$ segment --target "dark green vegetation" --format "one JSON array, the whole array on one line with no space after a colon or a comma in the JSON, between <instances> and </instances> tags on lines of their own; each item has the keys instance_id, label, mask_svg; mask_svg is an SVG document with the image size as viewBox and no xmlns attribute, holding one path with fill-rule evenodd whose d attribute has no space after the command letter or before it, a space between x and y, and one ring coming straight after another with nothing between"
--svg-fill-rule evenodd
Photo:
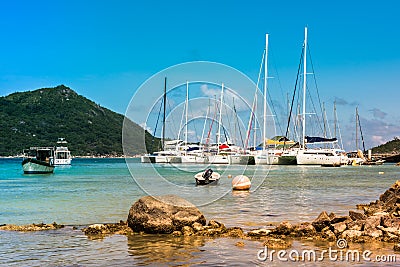
<instances>
[{"instance_id":1,"label":"dark green vegetation","mask_svg":"<svg viewBox=\"0 0 400 267\"><path fill-rule=\"evenodd\" d=\"M392 153L395 154L399 154L400 152L400 139L397 137L396 136L393 140L389 141L386 143L373 148L372 149L372 153L377 154L375 153L384 154L388 154Z\"/></svg>"},{"instance_id":2,"label":"dark green vegetation","mask_svg":"<svg viewBox=\"0 0 400 267\"><path fill-rule=\"evenodd\" d=\"M124 116L109 110L78 94L63 84L54 88L46 88L20 93L14 93L4 97L0 97L0 156L4 156L21 154L22 150L34 146L54 146L59 137L64 137L68 142L68 146L73 156L100 155L123 155L122 140L122 127L124 123L126 133L129 138L129 147L128 152L133 155L145 152L144 137L146 135L146 143L151 143L152 138L150 134L138 125L127 119L124 122Z\"/></svg>"}]
</instances>

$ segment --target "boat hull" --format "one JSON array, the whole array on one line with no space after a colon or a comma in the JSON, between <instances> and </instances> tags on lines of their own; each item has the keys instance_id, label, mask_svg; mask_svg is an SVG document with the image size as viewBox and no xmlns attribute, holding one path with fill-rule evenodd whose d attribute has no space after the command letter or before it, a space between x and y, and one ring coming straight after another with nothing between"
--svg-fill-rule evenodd
<instances>
[{"instance_id":1,"label":"boat hull","mask_svg":"<svg viewBox=\"0 0 400 267\"><path fill-rule=\"evenodd\" d=\"M155 163L182 163L181 157L177 156L156 156L155 159Z\"/></svg>"},{"instance_id":2,"label":"boat hull","mask_svg":"<svg viewBox=\"0 0 400 267\"><path fill-rule=\"evenodd\" d=\"M205 172L199 172L194 176L196 183L196 185L206 185L210 184L214 185L217 184L220 178L220 174L215 172L213 172L211 177L209 179L205 179L203 176L203 173Z\"/></svg>"},{"instance_id":3,"label":"boat hull","mask_svg":"<svg viewBox=\"0 0 400 267\"><path fill-rule=\"evenodd\" d=\"M71 158L67 158L69 159L55 159L54 161L54 165L71 165Z\"/></svg>"},{"instance_id":4,"label":"boat hull","mask_svg":"<svg viewBox=\"0 0 400 267\"><path fill-rule=\"evenodd\" d=\"M181 163L191 163L204 164L208 163L208 158L203 156L187 155L183 155L185 156L181 156Z\"/></svg>"},{"instance_id":5,"label":"boat hull","mask_svg":"<svg viewBox=\"0 0 400 267\"><path fill-rule=\"evenodd\" d=\"M279 157L278 161L278 165L296 165L297 163L296 155L281 155L283 156Z\"/></svg>"},{"instance_id":6,"label":"boat hull","mask_svg":"<svg viewBox=\"0 0 400 267\"><path fill-rule=\"evenodd\" d=\"M247 155L229 155L228 158L229 164L242 165L248 165L249 160L249 156Z\"/></svg>"},{"instance_id":7,"label":"boat hull","mask_svg":"<svg viewBox=\"0 0 400 267\"><path fill-rule=\"evenodd\" d=\"M27 174L44 174L53 173L54 169L54 165L50 164L46 162L41 161L29 158L28 159L24 159L22 163L24 173Z\"/></svg>"},{"instance_id":8,"label":"boat hull","mask_svg":"<svg viewBox=\"0 0 400 267\"><path fill-rule=\"evenodd\" d=\"M209 156L208 158L208 162L211 164L229 164L228 156L222 155L212 155L214 156Z\"/></svg>"},{"instance_id":9,"label":"boat hull","mask_svg":"<svg viewBox=\"0 0 400 267\"><path fill-rule=\"evenodd\" d=\"M337 155L333 155L331 152L322 150L318 151L313 150L309 151L305 150L298 153L296 157L297 163L299 165L314 165L335 166L340 166L341 164L341 157Z\"/></svg>"},{"instance_id":10,"label":"boat hull","mask_svg":"<svg viewBox=\"0 0 400 267\"><path fill-rule=\"evenodd\" d=\"M143 155L145 156L141 156L141 163L153 163L157 162L155 160L156 156L152 155Z\"/></svg>"}]
</instances>

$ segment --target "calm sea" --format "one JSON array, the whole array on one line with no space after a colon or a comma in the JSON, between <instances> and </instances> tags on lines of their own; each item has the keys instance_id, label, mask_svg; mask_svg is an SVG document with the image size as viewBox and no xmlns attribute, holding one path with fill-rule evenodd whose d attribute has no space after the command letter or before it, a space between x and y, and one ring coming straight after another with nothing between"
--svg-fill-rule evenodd
<instances>
[{"instance_id":1,"label":"calm sea","mask_svg":"<svg viewBox=\"0 0 400 267\"><path fill-rule=\"evenodd\" d=\"M183 165L178 166L141 164L139 159L130 159L127 164L124 159L74 159L71 166L57 167L52 175L23 175L21 159L0 159L0 224L58 223L67 225L61 230L26 233L0 231L0 265L7 266L196 266L246 266L250 265L271 266L284 266L289 263L275 260L260 261L257 257L257 252L264 247L261 242L226 238L212 239L193 237L175 237L151 235L139 235L131 237L116 235L96 240L88 239L80 229L87 224L114 222L126 219L130 206L139 198L148 194L177 194L197 205L207 218L219 221L228 226L238 226L248 230L287 220L294 223L313 220L323 210L344 215L357 204L373 202L400 177L400 168L393 165L330 168L318 167L284 166L261 167L250 166L245 169L241 166L213 166L214 170L222 173L221 182L215 186L196 187L193 175L207 166ZM230 174L234 176L242 173L254 178L252 192L232 192ZM320 250L333 244L294 241L292 249L302 250L311 248ZM393 254L392 245L374 244L374 253ZM346 266L349 262L325 261L321 265L330 266ZM352 263L358 266L373 264L366 262ZM235 246L238 241L244 242L244 246ZM317 263L301 262L302 266ZM360 250L367 248L356 244Z\"/></svg>"}]
</instances>

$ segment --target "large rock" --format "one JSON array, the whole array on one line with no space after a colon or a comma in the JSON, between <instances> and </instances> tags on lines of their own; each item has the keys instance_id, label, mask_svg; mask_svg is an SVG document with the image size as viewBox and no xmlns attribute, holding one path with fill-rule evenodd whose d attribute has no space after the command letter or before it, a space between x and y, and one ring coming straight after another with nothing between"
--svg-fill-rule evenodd
<instances>
[{"instance_id":1,"label":"large rock","mask_svg":"<svg viewBox=\"0 0 400 267\"><path fill-rule=\"evenodd\" d=\"M146 196L141 198L133 204L129 211L128 220L127 218L128 225L134 232L157 233L171 233L175 231L181 231L184 226L191 226L196 222L202 225L206 225L206 220L203 214L199 210L199 209L189 202L184 199L174 195L165 195L163 196Z\"/></svg>"},{"instance_id":2,"label":"large rock","mask_svg":"<svg viewBox=\"0 0 400 267\"><path fill-rule=\"evenodd\" d=\"M350 210L349 212L349 216L353 221L364 220L368 217L362 213Z\"/></svg>"},{"instance_id":3,"label":"large rock","mask_svg":"<svg viewBox=\"0 0 400 267\"><path fill-rule=\"evenodd\" d=\"M331 218L329 216L326 211L324 211L319 214L319 215L312 223L313 227L314 225L315 230L319 232L320 231L324 228L330 225Z\"/></svg>"}]
</instances>

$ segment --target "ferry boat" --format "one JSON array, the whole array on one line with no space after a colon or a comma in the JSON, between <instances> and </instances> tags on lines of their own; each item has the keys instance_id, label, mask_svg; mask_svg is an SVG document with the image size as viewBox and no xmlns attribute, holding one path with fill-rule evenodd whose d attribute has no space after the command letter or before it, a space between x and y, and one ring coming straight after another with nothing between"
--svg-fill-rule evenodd
<instances>
[{"instance_id":1,"label":"ferry boat","mask_svg":"<svg viewBox=\"0 0 400 267\"><path fill-rule=\"evenodd\" d=\"M55 167L54 162L54 147L30 147L30 149L24 150L24 158L22 164L23 170L25 174L42 174L53 173Z\"/></svg>"},{"instance_id":2,"label":"ferry boat","mask_svg":"<svg viewBox=\"0 0 400 267\"><path fill-rule=\"evenodd\" d=\"M65 138L58 138L57 144L54 155L54 165L71 165L72 158L69 150L67 146L66 148L67 140L66 142Z\"/></svg>"}]
</instances>

